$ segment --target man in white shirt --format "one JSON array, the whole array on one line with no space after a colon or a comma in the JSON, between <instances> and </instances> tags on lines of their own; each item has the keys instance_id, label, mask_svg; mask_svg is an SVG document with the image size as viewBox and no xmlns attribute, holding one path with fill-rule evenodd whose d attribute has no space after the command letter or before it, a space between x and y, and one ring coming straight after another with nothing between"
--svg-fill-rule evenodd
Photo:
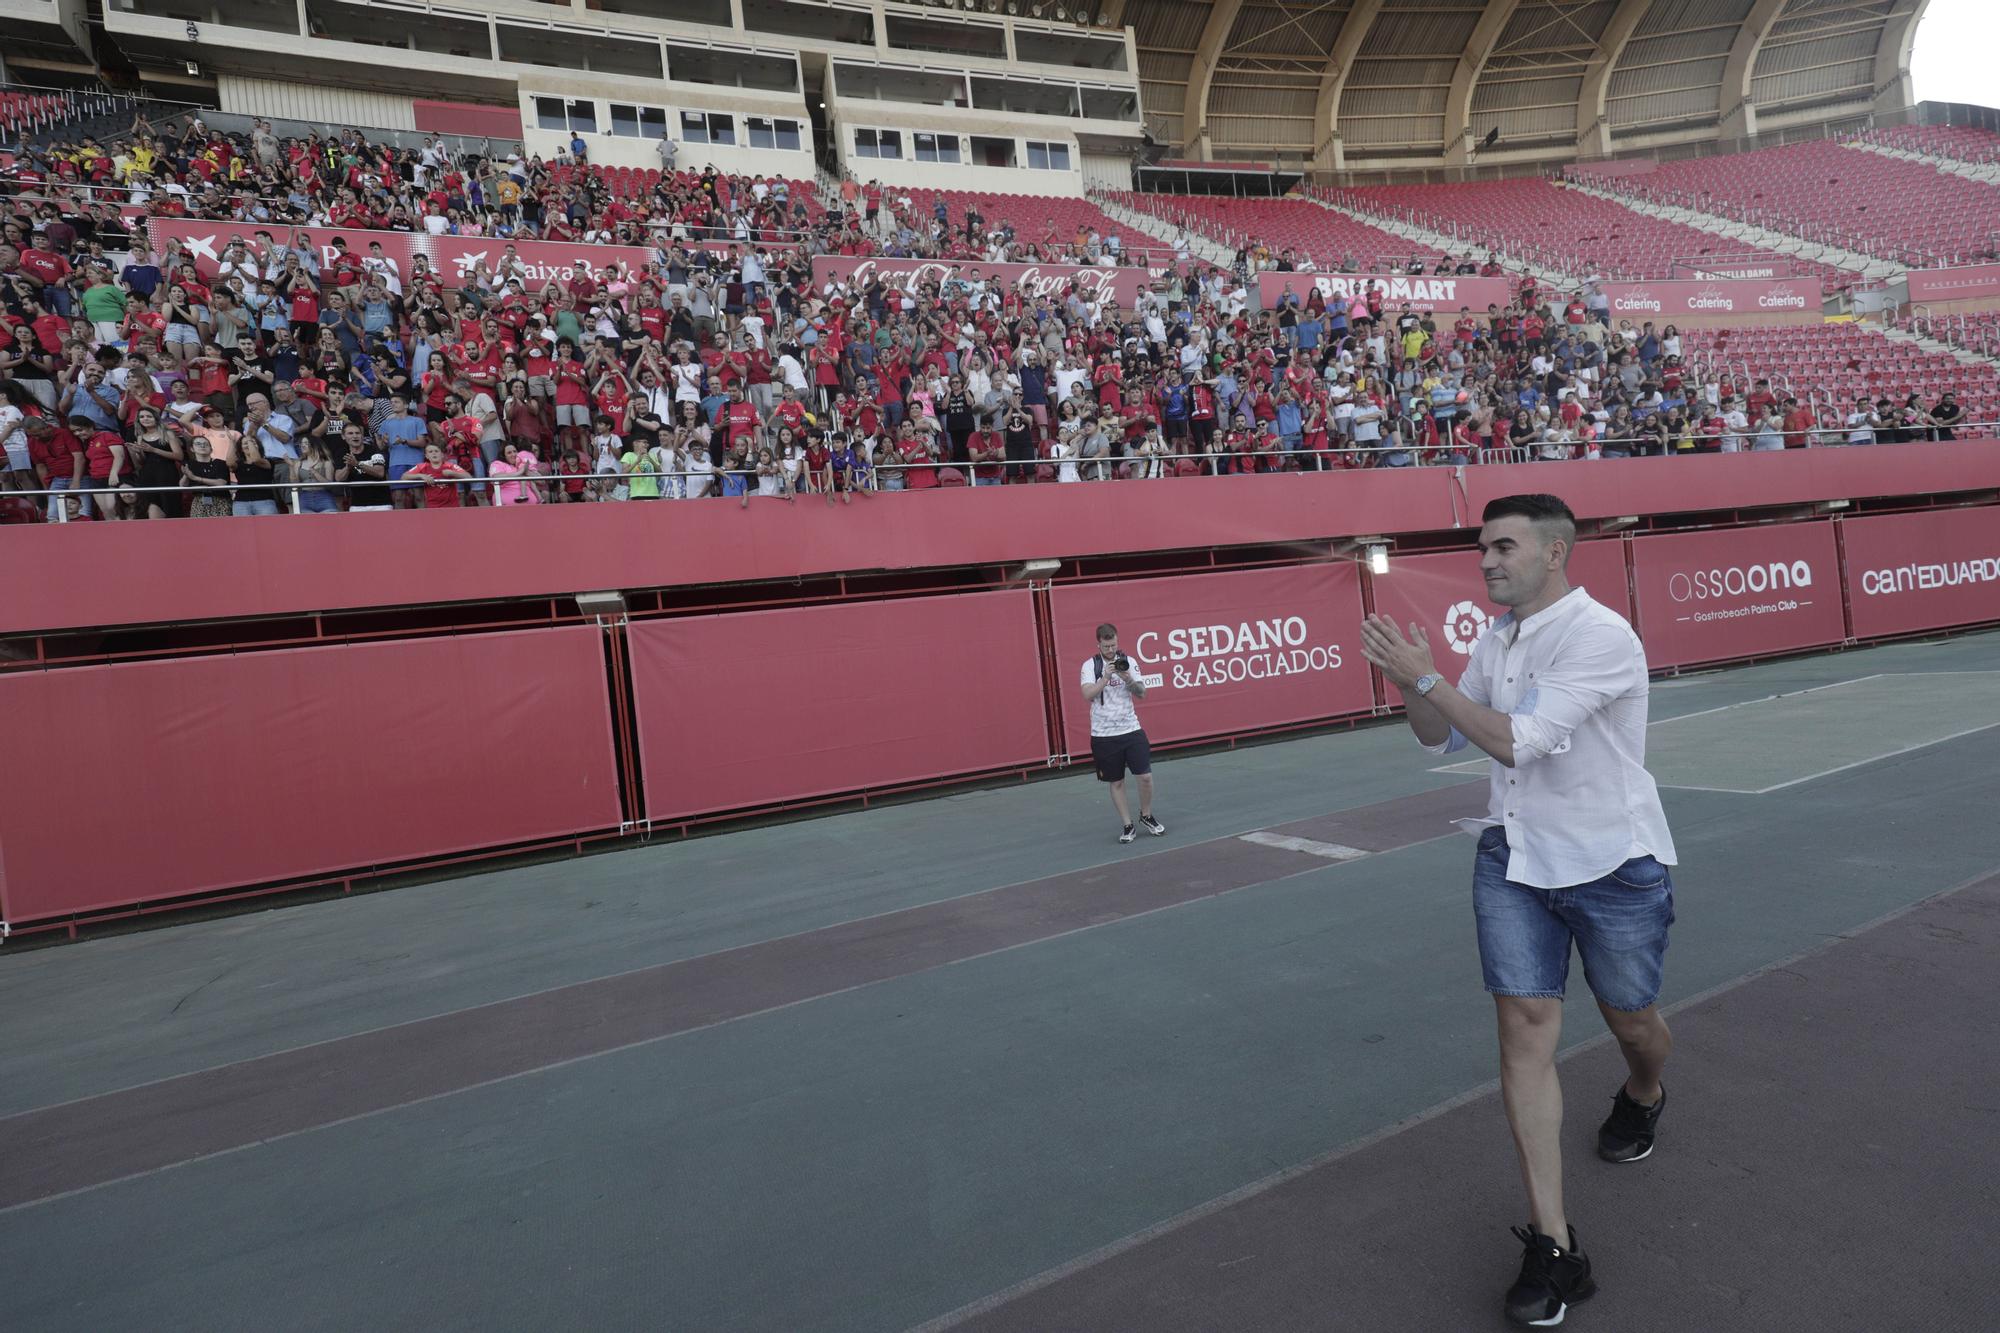
<instances>
[{"instance_id":1,"label":"man in white shirt","mask_svg":"<svg viewBox=\"0 0 2000 1333\"><path fill-rule=\"evenodd\" d=\"M1120 844L1133 842L1136 835L1123 783L1128 769L1137 777L1140 803L1139 820L1153 836L1163 836L1167 830L1152 814L1153 794L1149 743L1137 717L1135 702L1144 698L1147 688L1142 678L1133 675L1131 660L1119 650L1117 628L1109 622L1096 627L1097 654L1082 664L1080 684L1090 712L1093 759L1099 779L1107 784L1122 825Z\"/></svg>"},{"instance_id":2,"label":"man in white shirt","mask_svg":"<svg viewBox=\"0 0 2000 1333\"><path fill-rule=\"evenodd\" d=\"M1485 508L1479 546L1489 600L1511 608L1476 643L1456 689L1436 672L1424 629L1412 624L1410 640L1388 619L1371 615L1362 627L1363 654L1403 693L1410 727L1428 751L1445 754L1474 744L1492 757L1487 818L1465 822L1480 828L1473 891L1482 973L1498 1009L1502 1093L1529 1197L1531 1228L1514 1230L1526 1247L1519 1277L1506 1296L1506 1314L1516 1324L1559 1324L1567 1305L1595 1291L1589 1264L1564 1216L1561 1185L1562 1092L1555 1065L1570 947L1581 953L1587 982L1626 1059L1630 1073L1598 1135L1598 1153L1609 1162L1633 1162L1650 1154L1665 1095L1660 1079L1672 1040L1656 1004L1674 905L1669 867L1677 860L1654 782L1644 766L1649 686L1643 647L1625 619L1567 583L1565 568L1575 537L1574 516L1557 496L1519 495L1494 500Z\"/></svg>"}]
</instances>

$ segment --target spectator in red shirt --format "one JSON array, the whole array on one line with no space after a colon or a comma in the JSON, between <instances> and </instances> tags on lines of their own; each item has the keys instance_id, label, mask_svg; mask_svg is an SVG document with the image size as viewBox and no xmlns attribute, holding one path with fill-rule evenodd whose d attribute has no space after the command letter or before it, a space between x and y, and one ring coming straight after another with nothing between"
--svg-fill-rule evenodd
<instances>
[{"instance_id":1,"label":"spectator in red shirt","mask_svg":"<svg viewBox=\"0 0 2000 1333\"><path fill-rule=\"evenodd\" d=\"M410 468L405 476L421 478L424 482L424 507L428 509L459 508L465 503L461 498L462 486L453 483L469 479L472 475L456 463L448 460L442 447L434 441L426 445L424 461Z\"/></svg>"}]
</instances>

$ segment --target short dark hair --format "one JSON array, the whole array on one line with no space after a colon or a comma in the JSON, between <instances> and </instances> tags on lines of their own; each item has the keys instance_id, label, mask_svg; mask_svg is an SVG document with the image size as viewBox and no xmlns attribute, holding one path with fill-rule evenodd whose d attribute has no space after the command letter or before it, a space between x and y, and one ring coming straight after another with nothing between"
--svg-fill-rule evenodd
<instances>
[{"instance_id":1,"label":"short dark hair","mask_svg":"<svg viewBox=\"0 0 2000 1333\"><path fill-rule=\"evenodd\" d=\"M1518 516L1528 519L1541 536L1545 545L1559 540L1565 544L1564 562L1575 545L1576 519L1569 506L1559 497L1545 493L1527 493L1496 498L1486 505L1482 514L1482 523L1510 516Z\"/></svg>"},{"instance_id":2,"label":"short dark hair","mask_svg":"<svg viewBox=\"0 0 2000 1333\"><path fill-rule=\"evenodd\" d=\"M1116 626L1108 621L1097 626L1096 635L1097 639L1113 638L1117 637L1118 631Z\"/></svg>"}]
</instances>

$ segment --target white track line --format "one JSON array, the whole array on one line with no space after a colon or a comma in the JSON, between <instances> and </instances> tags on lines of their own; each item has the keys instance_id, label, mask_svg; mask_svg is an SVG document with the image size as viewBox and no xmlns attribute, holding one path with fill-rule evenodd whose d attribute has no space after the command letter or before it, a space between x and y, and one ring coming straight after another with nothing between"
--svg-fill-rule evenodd
<instances>
[{"instance_id":1,"label":"white track line","mask_svg":"<svg viewBox=\"0 0 2000 1333\"><path fill-rule=\"evenodd\" d=\"M1300 837L1260 831L1240 835L1239 840L1280 849L1298 852L1335 861L1349 861L1370 855L1367 851L1343 845L1316 841Z\"/></svg>"}]
</instances>

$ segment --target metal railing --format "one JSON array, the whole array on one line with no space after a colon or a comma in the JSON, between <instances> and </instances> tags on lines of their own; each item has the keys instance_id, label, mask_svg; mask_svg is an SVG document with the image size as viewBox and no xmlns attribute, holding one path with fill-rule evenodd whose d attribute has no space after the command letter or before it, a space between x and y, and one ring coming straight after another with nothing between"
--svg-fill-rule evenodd
<instances>
[{"instance_id":1,"label":"metal railing","mask_svg":"<svg viewBox=\"0 0 2000 1333\"><path fill-rule=\"evenodd\" d=\"M1207 467L1204 476L1264 474L1286 471L1345 471L1371 466L1416 467L1491 465L1537 461L1583 461L1608 451L1657 456L1709 456L1714 450L1677 448L1674 441L1648 433L1591 440L1536 440L1519 445L1479 446L1401 437L1318 448L1275 447L1093 456L1070 455L1027 459L871 461L860 466L853 490L895 490L878 484L882 474L905 475L918 470L958 469L969 484L982 468L996 470L1004 477L1074 466L1080 480L1147 480L1185 477L1174 465L1184 461ZM707 479L705 496L660 498L739 498L722 490L724 477L749 478L741 498L779 498L838 493L846 484L827 492L801 461L777 496L764 496L755 489L755 471L744 467L577 473L538 471L504 475L351 480L299 479L144 487L123 483L0 492L45 502L49 522L70 522L69 504L47 504L58 498L79 504L93 496L217 496L278 502L292 514L304 513L299 496L310 491L349 499L351 509L387 512L394 494L419 494L432 487L448 486L480 495L495 487L533 487L545 499L553 492L646 482L663 485ZM1817 411L1800 447L1849 447L1849 427ZM1742 447L1727 452L1749 453L1760 432L1754 427L1731 435ZM1991 432L2000 421L1956 423L1954 431ZM379 495L383 503L354 507L354 496ZM1407 454L1407 464L1386 463L1384 459Z\"/></svg>"}]
</instances>

